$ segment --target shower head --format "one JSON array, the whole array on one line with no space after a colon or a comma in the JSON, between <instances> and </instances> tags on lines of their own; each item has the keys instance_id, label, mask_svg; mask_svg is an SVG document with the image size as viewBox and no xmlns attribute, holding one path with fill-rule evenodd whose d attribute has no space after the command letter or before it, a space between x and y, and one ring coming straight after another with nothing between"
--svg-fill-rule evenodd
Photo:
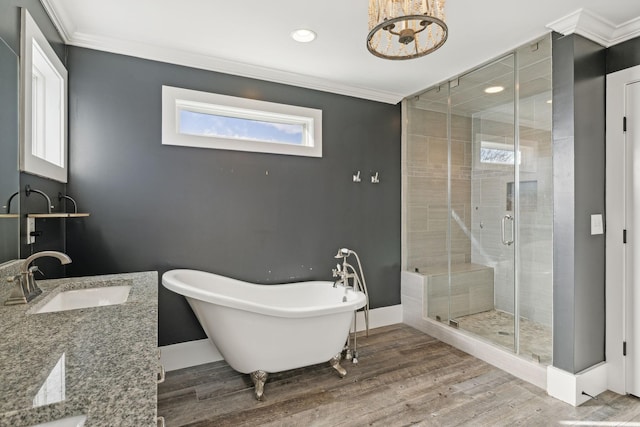
<instances>
[{"instance_id":1,"label":"shower head","mask_svg":"<svg viewBox=\"0 0 640 427\"><path fill-rule=\"evenodd\" d=\"M334 258L338 259L341 258L347 257L353 252L349 249L345 248L340 248Z\"/></svg>"}]
</instances>

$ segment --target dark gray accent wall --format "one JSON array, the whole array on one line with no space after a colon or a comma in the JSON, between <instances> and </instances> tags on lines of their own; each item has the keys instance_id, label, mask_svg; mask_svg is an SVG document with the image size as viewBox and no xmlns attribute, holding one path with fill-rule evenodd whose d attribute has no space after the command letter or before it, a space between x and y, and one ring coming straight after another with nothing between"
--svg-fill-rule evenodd
<instances>
[{"instance_id":1,"label":"dark gray accent wall","mask_svg":"<svg viewBox=\"0 0 640 427\"><path fill-rule=\"evenodd\" d=\"M622 70L640 64L640 37L631 39L619 44L612 46L607 49L607 74Z\"/></svg>"},{"instance_id":2,"label":"dark gray accent wall","mask_svg":"<svg viewBox=\"0 0 640 427\"><path fill-rule=\"evenodd\" d=\"M65 184L55 181L26 173L20 173L21 190L20 199L20 209L23 214L20 236L20 250L21 258L25 258L34 253L47 250L66 252L66 223L70 220L59 218L39 218L35 220L36 231L41 234L36 237L36 242L30 245L26 244L27 239L26 226L26 213L47 213L47 200L40 195L32 192L28 198L25 194L25 186L29 184L30 188L41 190L49 196L54 207L51 211L56 212L66 211L64 205L57 198L59 192L65 192ZM46 278L56 278L65 276L65 268L54 258L43 258L36 261L41 270ZM77 261L72 258L73 262Z\"/></svg>"},{"instance_id":3,"label":"dark gray accent wall","mask_svg":"<svg viewBox=\"0 0 640 427\"><path fill-rule=\"evenodd\" d=\"M204 270L247 281L265 284L321 279L329 280L336 261L333 257L339 247L348 247L358 252L363 262L372 308L400 303L400 227L401 189L400 158L401 113L399 105L391 105L334 94L75 47L69 47L70 90L70 180L68 188L81 210L91 212L91 218L67 221L68 251L74 261L68 270L72 276L147 270L166 271L177 267ZM179 87L321 109L323 113L323 158L314 158L161 145L161 85ZM161 287L159 298L159 340L161 346L205 337L184 298ZM354 184L351 176L360 169L363 182ZM369 176L379 171L380 184L371 184Z\"/></svg>"},{"instance_id":4,"label":"dark gray accent wall","mask_svg":"<svg viewBox=\"0 0 640 427\"><path fill-rule=\"evenodd\" d=\"M554 190L554 232L553 365L568 372L577 373L604 360L605 318L605 248L604 235L592 236L590 232L590 215L605 213L605 85L606 63L605 48L578 35L561 36L553 34L553 90Z\"/></svg>"},{"instance_id":5,"label":"dark gray accent wall","mask_svg":"<svg viewBox=\"0 0 640 427\"><path fill-rule=\"evenodd\" d=\"M575 238L574 221L575 214L574 175L574 129L573 40L568 37L557 37L554 33L552 50L553 118L553 149L554 235L553 308L553 365L570 372L574 372L574 335L575 327L574 304L575 263L574 242Z\"/></svg>"}]
</instances>

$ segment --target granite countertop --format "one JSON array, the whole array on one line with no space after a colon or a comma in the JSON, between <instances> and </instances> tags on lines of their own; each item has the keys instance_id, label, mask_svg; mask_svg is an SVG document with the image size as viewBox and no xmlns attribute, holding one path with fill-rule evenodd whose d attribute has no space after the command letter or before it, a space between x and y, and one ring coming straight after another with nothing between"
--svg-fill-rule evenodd
<instances>
[{"instance_id":1,"label":"granite countertop","mask_svg":"<svg viewBox=\"0 0 640 427\"><path fill-rule=\"evenodd\" d=\"M157 398L157 375L159 368L157 344L157 272L136 273L37 281L43 293L27 305L0 306L0 426L27 426L80 414L88 415L85 426L156 426ZM128 300L124 304L39 314L32 313L63 290L131 284ZM12 286L5 281L8 269L0 269L0 304L4 304Z\"/></svg>"}]
</instances>

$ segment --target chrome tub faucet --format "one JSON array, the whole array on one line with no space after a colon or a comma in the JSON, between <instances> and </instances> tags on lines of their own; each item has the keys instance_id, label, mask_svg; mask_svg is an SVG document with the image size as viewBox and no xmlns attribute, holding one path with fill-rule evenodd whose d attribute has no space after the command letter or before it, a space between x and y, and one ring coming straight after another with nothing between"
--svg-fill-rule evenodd
<instances>
[{"instance_id":1,"label":"chrome tub faucet","mask_svg":"<svg viewBox=\"0 0 640 427\"><path fill-rule=\"evenodd\" d=\"M340 283L345 289L345 294L342 301L347 302L348 289L352 289L355 292L363 292L366 297L366 303L364 307L364 312L366 335L369 336L369 299L368 292L361 263L359 257L355 251L345 248L340 248L334 258L338 259L342 258L342 266L339 262L332 271L333 277L337 278L332 285L335 287ZM348 335L347 342L343 351L345 359L350 360L355 364L358 364L357 353L357 316L354 316L353 327L353 345L351 345L351 333ZM357 261L359 270L359 275L351 264L347 263L347 258L353 254Z\"/></svg>"},{"instance_id":2,"label":"chrome tub faucet","mask_svg":"<svg viewBox=\"0 0 640 427\"><path fill-rule=\"evenodd\" d=\"M8 282L16 284L9 298L5 301L5 305L26 304L42 293L35 280L34 273L40 271L37 266L30 266L31 262L39 258L46 257L53 257L57 259L64 265L72 262L70 257L62 252L54 251L44 251L33 254L25 259L21 266L20 274L9 278Z\"/></svg>"}]
</instances>

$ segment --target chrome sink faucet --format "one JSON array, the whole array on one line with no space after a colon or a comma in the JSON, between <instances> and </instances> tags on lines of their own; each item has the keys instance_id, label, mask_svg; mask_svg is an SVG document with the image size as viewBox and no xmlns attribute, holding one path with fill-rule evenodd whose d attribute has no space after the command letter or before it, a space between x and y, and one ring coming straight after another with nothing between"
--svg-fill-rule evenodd
<instances>
[{"instance_id":1,"label":"chrome sink faucet","mask_svg":"<svg viewBox=\"0 0 640 427\"><path fill-rule=\"evenodd\" d=\"M34 273L40 271L37 266L29 266L33 261L39 258L46 257L53 257L57 259L64 265L72 262L70 257L62 252L54 251L42 251L31 255L25 259L21 266L20 274L9 278L8 282L16 284L9 298L5 301L5 305L26 304L42 293L35 280Z\"/></svg>"}]
</instances>

